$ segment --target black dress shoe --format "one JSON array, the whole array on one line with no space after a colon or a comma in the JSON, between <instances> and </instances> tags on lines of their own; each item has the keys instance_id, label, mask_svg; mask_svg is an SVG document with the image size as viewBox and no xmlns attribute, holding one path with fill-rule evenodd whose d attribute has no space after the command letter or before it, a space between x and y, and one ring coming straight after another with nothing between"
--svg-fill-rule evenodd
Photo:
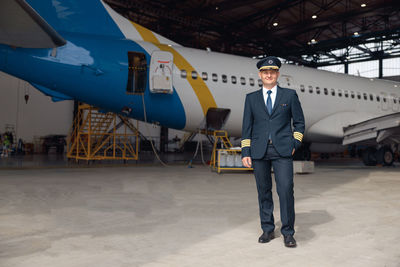
<instances>
[{"instance_id":1,"label":"black dress shoe","mask_svg":"<svg viewBox=\"0 0 400 267\"><path fill-rule=\"evenodd\" d=\"M267 243L271 241L271 240L275 238L274 233L275 232L263 232L263 233L259 238L258 242L261 243Z\"/></svg>"},{"instance_id":2,"label":"black dress shoe","mask_svg":"<svg viewBox=\"0 0 400 267\"><path fill-rule=\"evenodd\" d=\"M286 247L295 247L297 246L296 241L293 236L294 235L286 235L288 236L284 236L284 243Z\"/></svg>"}]
</instances>

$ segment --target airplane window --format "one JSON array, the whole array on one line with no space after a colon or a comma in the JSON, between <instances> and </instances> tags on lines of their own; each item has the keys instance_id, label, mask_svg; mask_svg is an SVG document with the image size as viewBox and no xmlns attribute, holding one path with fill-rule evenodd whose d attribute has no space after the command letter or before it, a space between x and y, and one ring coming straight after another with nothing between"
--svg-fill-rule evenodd
<instances>
[{"instance_id":1,"label":"airplane window","mask_svg":"<svg viewBox=\"0 0 400 267\"><path fill-rule=\"evenodd\" d=\"M338 96L341 97L342 97L342 92L340 88L338 91Z\"/></svg>"},{"instance_id":2,"label":"airplane window","mask_svg":"<svg viewBox=\"0 0 400 267\"><path fill-rule=\"evenodd\" d=\"M252 78L249 79L249 84L252 86L256 85L255 84L254 79Z\"/></svg>"},{"instance_id":3,"label":"airplane window","mask_svg":"<svg viewBox=\"0 0 400 267\"><path fill-rule=\"evenodd\" d=\"M377 94L376 99L379 103L380 102L380 98Z\"/></svg>"},{"instance_id":4,"label":"airplane window","mask_svg":"<svg viewBox=\"0 0 400 267\"><path fill-rule=\"evenodd\" d=\"M234 84L238 83L237 82L236 76L231 76L231 82Z\"/></svg>"},{"instance_id":5,"label":"airplane window","mask_svg":"<svg viewBox=\"0 0 400 267\"><path fill-rule=\"evenodd\" d=\"M186 78L187 77L187 73L186 70L181 70L181 78Z\"/></svg>"},{"instance_id":6,"label":"airplane window","mask_svg":"<svg viewBox=\"0 0 400 267\"><path fill-rule=\"evenodd\" d=\"M212 80L215 82L219 81L218 80L218 75L214 73L212 75Z\"/></svg>"},{"instance_id":7,"label":"airplane window","mask_svg":"<svg viewBox=\"0 0 400 267\"><path fill-rule=\"evenodd\" d=\"M241 84L244 85L246 84L246 81L244 77L241 77L240 80Z\"/></svg>"},{"instance_id":8,"label":"airplane window","mask_svg":"<svg viewBox=\"0 0 400 267\"><path fill-rule=\"evenodd\" d=\"M331 95L334 96L335 96L335 89L332 88L331 91Z\"/></svg>"},{"instance_id":9,"label":"airplane window","mask_svg":"<svg viewBox=\"0 0 400 267\"><path fill-rule=\"evenodd\" d=\"M221 76L222 78L223 83L227 83L227 75L224 74Z\"/></svg>"},{"instance_id":10,"label":"airplane window","mask_svg":"<svg viewBox=\"0 0 400 267\"><path fill-rule=\"evenodd\" d=\"M320 94L320 88L318 87L316 87L316 93L319 94Z\"/></svg>"},{"instance_id":11,"label":"airplane window","mask_svg":"<svg viewBox=\"0 0 400 267\"><path fill-rule=\"evenodd\" d=\"M386 101L386 97L384 97L382 98L383 102L385 102L386 104L387 99Z\"/></svg>"},{"instance_id":12,"label":"airplane window","mask_svg":"<svg viewBox=\"0 0 400 267\"><path fill-rule=\"evenodd\" d=\"M367 100L368 98L368 97L366 93L363 93L364 100Z\"/></svg>"},{"instance_id":13,"label":"airplane window","mask_svg":"<svg viewBox=\"0 0 400 267\"><path fill-rule=\"evenodd\" d=\"M370 100L373 101L373 99L374 99L372 94L370 94Z\"/></svg>"},{"instance_id":14,"label":"airplane window","mask_svg":"<svg viewBox=\"0 0 400 267\"><path fill-rule=\"evenodd\" d=\"M397 102L396 98L393 98L393 99L394 104L398 103Z\"/></svg>"},{"instance_id":15,"label":"airplane window","mask_svg":"<svg viewBox=\"0 0 400 267\"><path fill-rule=\"evenodd\" d=\"M196 71L192 71L191 75L192 77L192 79L197 79L198 75Z\"/></svg>"},{"instance_id":16,"label":"airplane window","mask_svg":"<svg viewBox=\"0 0 400 267\"><path fill-rule=\"evenodd\" d=\"M346 98L350 95L349 94L347 90L345 90L344 94Z\"/></svg>"},{"instance_id":17,"label":"airplane window","mask_svg":"<svg viewBox=\"0 0 400 267\"><path fill-rule=\"evenodd\" d=\"M355 98L355 94L352 90L350 94L351 96L351 98Z\"/></svg>"},{"instance_id":18,"label":"airplane window","mask_svg":"<svg viewBox=\"0 0 400 267\"><path fill-rule=\"evenodd\" d=\"M301 92L305 92L305 88L304 85L300 85L300 88Z\"/></svg>"},{"instance_id":19,"label":"airplane window","mask_svg":"<svg viewBox=\"0 0 400 267\"><path fill-rule=\"evenodd\" d=\"M357 98L360 99L361 99L361 95L360 92L357 92Z\"/></svg>"},{"instance_id":20,"label":"airplane window","mask_svg":"<svg viewBox=\"0 0 400 267\"><path fill-rule=\"evenodd\" d=\"M208 75L207 72L202 72L202 78L203 80L207 80L208 79Z\"/></svg>"},{"instance_id":21,"label":"airplane window","mask_svg":"<svg viewBox=\"0 0 400 267\"><path fill-rule=\"evenodd\" d=\"M127 85L126 89L127 93L142 93L145 91L147 80L147 63L145 54L138 52L128 52L128 78Z\"/></svg>"},{"instance_id":22,"label":"airplane window","mask_svg":"<svg viewBox=\"0 0 400 267\"><path fill-rule=\"evenodd\" d=\"M258 79L258 84L260 87L263 86L261 79Z\"/></svg>"},{"instance_id":23,"label":"airplane window","mask_svg":"<svg viewBox=\"0 0 400 267\"><path fill-rule=\"evenodd\" d=\"M326 88L324 88L324 94L327 95L328 95L328 89Z\"/></svg>"},{"instance_id":24,"label":"airplane window","mask_svg":"<svg viewBox=\"0 0 400 267\"><path fill-rule=\"evenodd\" d=\"M309 93L313 93L313 87L312 86L308 86L309 90Z\"/></svg>"}]
</instances>

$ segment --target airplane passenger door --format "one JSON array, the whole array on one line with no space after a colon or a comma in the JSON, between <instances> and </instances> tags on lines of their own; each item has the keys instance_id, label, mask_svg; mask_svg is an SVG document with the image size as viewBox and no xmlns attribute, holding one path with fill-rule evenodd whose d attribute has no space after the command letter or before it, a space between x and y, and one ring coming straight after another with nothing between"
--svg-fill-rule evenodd
<instances>
[{"instance_id":1,"label":"airplane passenger door","mask_svg":"<svg viewBox=\"0 0 400 267\"><path fill-rule=\"evenodd\" d=\"M149 75L150 80L149 81L150 93L166 93L173 94L173 77L172 73L173 65L173 57L172 53L163 51L154 51L151 56L150 68Z\"/></svg>"}]
</instances>

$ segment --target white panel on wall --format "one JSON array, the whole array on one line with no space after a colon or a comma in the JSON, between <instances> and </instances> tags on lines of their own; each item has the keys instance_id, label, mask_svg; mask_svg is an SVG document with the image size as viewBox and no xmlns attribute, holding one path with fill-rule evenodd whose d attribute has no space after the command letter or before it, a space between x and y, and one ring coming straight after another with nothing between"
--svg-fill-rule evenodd
<instances>
[{"instance_id":1,"label":"white panel on wall","mask_svg":"<svg viewBox=\"0 0 400 267\"><path fill-rule=\"evenodd\" d=\"M60 134L67 135L71 128L73 116L73 101L69 101L53 102L50 97L46 96L34 88L26 82L1 72L0 73L0 133L4 132L6 124L14 125L17 137L22 139L26 142L32 142L35 137L39 137L51 134ZM24 98L25 94L29 94L29 99L26 104Z\"/></svg>"}]
</instances>

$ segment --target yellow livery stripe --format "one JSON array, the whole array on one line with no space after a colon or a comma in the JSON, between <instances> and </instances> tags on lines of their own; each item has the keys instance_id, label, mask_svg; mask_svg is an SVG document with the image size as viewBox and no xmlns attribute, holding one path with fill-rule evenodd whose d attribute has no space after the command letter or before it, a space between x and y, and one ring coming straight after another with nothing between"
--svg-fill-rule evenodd
<instances>
[{"instance_id":1,"label":"yellow livery stripe","mask_svg":"<svg viewBox=\"0 0 400 267\"><path fill-rule=\"evenodd\" d=\"M217 107L215 100L209 89L203 80L199 77L196 79L192 79L191 76L192 71L196 71L195 70L188 61L173 48L169 46L165 45L157 45L161 50L171 52L174 57L174 64L180 69L187 70L188 76L187 74L187 79L194 91L201 105L204 115L206 115L208 109L212 107Z\"/></svg>"},{"instance_id":2,"label":"yellow livery stripe","mask_svg":"<svg viewBox=\"0 0 400 267\"><path fill-rule=\"evenodd\" d=\"M303 136L303 134L299 132L294 132L293 135L295 139L301 142L302 142Z\"/></svg>"},{"instance_id":3,"label":"yellow livery stripe","mask_svg":"<svg viewBox=\"0 0 400 267\"><path fill-rule=\"evenodd\" d=\"M250 147L251 143L251 139L245 139L241 141L241 148L248 147Z\"/></svg>"},{"instance_id":4,"label":"yellow livery stripe","mask_svg":"<svg viewBox=\"0 0 400 267\"><path fill-rule=\"evenodd\" d=\"M183 69L187 71L188 74L186 78L193 89L198 99L203 111L204 117L210 107L218 107L213 96L205 82L199 77L196 79L192 79L191 75L192 71L196 71L190 63L179 53L172 47L165 45L161 44L156 37L153 32L133 22L131 22L140 34L144 41L153 43L155 45L161 49L159 50L167 51L173 54L174 59L174 64L181 70Z\"/></svg>"},{"instance_id":5,"label":"yellow livery stripe","mask_svg":"<svg viewBox=\"0 0 400 267\"><path fill-rule=\"evenodd\" d=\"M144 41L149 42L156 44L158 44L160 43L156 37L153 32L152 32L146 28L140 25L133 22L131 22L132 24L136 29L142 37Z\"/></svg>"}]
</instances>

